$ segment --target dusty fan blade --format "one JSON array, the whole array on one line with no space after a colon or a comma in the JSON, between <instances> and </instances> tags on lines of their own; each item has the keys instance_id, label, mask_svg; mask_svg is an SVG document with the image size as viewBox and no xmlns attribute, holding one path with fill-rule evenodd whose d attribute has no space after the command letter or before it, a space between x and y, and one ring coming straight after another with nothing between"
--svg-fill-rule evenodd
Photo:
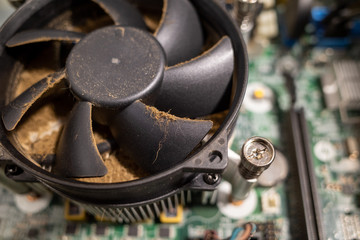
<instances>
[{"instance_id":1,"label":"dusty fan blade","mask_svg":"<svg viewBox=\"0 0 360 240\"><path fill-rule=\"evenodd\" d=\"M70 114L67 124L65 125L60 138L56 153L56 159L53 168L53 172L58 175L71 178L92 177L100 177L105 175L107 171L94 139L92 128L92 122L91 117L92 107L90 102L78 102L74 107Z\"/></svg>"},{"instance_id":2,"label":"dusty fan blade","mask_svg":"<svg viewBox=\"0 0 360 240\"><path fill-rule=\"evenodd\" d=\"M54 41L79 42L84 35L84 34L76 32L72 32L68 31L52 29L39 29L37 30L28 30L20 32L14 35L6 44L7 47L15 47L33 43L41 42Z\"/></svg>"},{"instance_id":3,"label":"dusty fan blade","mask_svg":"<svg viewBox=\"0 0 360 240\"><path fill-rule=\"evenodd\" d=\"M160 94L157 99L155 106L162 111L171 111L172 114L183 117L197 117L207 115L212 113L219 108L219 104L227 90L230 83L233 70L233 51L230 39L224 36L219 42L208 51L199 57L187 62L168 68L165 72Z\"/></svg>"},{"instance_id":4,"label":"dusty fan blade","mask_svg":"<svg viewBox=\"0 0 360 240\"><path fill-rule=\"evenodd\" d=\"M17 125L22 118L32 105L46 93L57 85L61 83L65 76L64 70L51 74L45 78L39 81L30 87L17 97L4 108L2 112L2 118L5 128L9 131L13 130Z\"/></svg>"},{"instance_id":5,"label":"dusty fan blade","mask_svg":"<svg viewBox=\"0 0 360 240\"><path fill-rule=\"evenodd\" d=\"M156 108L148 106L138 101L137 101L116 115L113 121L110 125L110 129L115 139L121 148L141 167L148 172L153 173L168 169L183 161L190 152L197 146L212 127L212 122L179 118L164 112L158 111Z\"/></svg>"},{"instance_id":6,"label":"dusty fan blade","mask_svg":"<svg viewBox=\"0 0 360 240\"><path fill-rule=\"evenodd\" d=\"M137 28L146 29L146 26L142 17L138 10L126 1L124 0L91 0L96 3L112 18L116 25L129 26L135 27Z\"/></svg>"},{"instance_id":7,"label":"dusty fan blade","mask_svg":"<svg viewBox=\"0 0 360 240\"><path fill-rule=\"evenodd\" d=\"M198 55L201 51L203 43L203 34L199 18L194 8L188 0L164 0L163 15L159 26L155 33L156 37L163 47L167 56L168 66L170 66L190 59Z\"/></svg>"}]
</instances>

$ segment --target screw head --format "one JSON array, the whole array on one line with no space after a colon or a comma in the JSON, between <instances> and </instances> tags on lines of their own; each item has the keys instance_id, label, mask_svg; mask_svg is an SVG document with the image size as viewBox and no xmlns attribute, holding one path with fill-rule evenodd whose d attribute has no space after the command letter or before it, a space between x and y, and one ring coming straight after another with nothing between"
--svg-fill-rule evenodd
<instances>
[{"instance_id":1,"label":"screw head","mask_svg":"<svg viewBox=\"0 0 360 240\"><path fill-rule=\"evenodd\" d=\"M206 174L204 174L203 177L204 180L207 184L212 185L213 185L218 182L220 178L218 174L210 173Z\"/></svg>"},{"instance_id":2,"label":"screw head","mask_svg":"<svg viewBox=\"0 0 360 240\"><path fill-rule=\"evenodd\" d=\"M273 146L270 141L264 138L260 137L252 137L245 142L242 148L241 155L241 161L239 167L240 174L246 179L256 178L265 170L270 166L274 159L275 155L275 151Z\"/></svg>"},{"instance_id":3,"label":"screw head","mask_svg":"<svg viewBox=\"0 0 360 240\"><path fill-rule=\"evenodd\" d=\"M7 175L16 176L21 174L22 172L23 174L23 170L17 166L15 165L8 165L5 167L5 171Z\"/></svg>"}]
</instances>

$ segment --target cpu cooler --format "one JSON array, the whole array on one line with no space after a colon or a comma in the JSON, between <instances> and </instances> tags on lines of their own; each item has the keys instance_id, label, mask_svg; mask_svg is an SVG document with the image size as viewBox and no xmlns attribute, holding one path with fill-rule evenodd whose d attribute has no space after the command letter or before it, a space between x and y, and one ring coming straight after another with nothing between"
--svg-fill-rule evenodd
<instances>
[{"instance_id":1,"label":"cpu cooler","mask_svg":"<svg viewBox=\"0 0 360 240\"><path fill-rule=\"evenodd\" d=\"M247 82L247 58L245 46L237 29L225 11L211 0L173 0L155 1L135 0L67 0L63 1L47 0L26 1L0 29L0 101L2 120L0 126L0 159L8 177L16 181L40 182L53 191L82 205L89 211L95 214L103 212L108 216L119 221L150 216L160 208L166 209L163 199L173 199L177 205L179 195L188 190L214 190L227 163L227 152L228 142L237 117ZM54 140L54 152L29 153L23 145L18 133L20 127L49 102L57 102L53 110L61 117L58 137ZM109 167L104 162L101 148L103 142L113 151L120 151L146 175L134 180L119 182L87 182L88 178L100 178L107 175ZM29 68L48 66L50 61L52 66L48 74L30 82L23 79L22 74ZM94 138L95 126L106 133L100 142ZM219 112L223 115L220 121L213 122ZM30 78L41 76L31 72ZM20 83L26 87L19 88Z\"/></svg>"}]
</instances>

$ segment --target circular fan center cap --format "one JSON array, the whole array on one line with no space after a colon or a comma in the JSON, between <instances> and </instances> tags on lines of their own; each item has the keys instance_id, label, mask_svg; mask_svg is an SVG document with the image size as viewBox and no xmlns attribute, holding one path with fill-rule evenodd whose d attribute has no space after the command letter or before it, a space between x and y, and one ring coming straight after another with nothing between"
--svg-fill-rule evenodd
<instances>
[{"instance_id":1,"label":"circular fan center cap","mask_svg":"<svg viewBox=\"0 0 360 240\"><path fill-rule=\"evenodd\" d=\"M103 107L118 108L127 106L136 100L141 99L149 95L161 85L165 66L165 55L161 46L153 36L145 31L130 27L110 26L95 31L89 34L74 46L66 62L67 78L69 82L69 86L73 93L82 100L88 101L97 106Z\"/></svg>"}]
</instances>

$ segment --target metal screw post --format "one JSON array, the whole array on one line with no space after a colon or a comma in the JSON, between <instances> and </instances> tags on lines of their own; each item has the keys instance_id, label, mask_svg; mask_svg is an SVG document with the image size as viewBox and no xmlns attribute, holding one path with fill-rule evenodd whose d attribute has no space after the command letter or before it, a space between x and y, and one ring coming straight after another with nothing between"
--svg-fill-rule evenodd
<instances>
[{"instance_id":1,"label":"metal screw post","mask_svg":"<svg viewBox=\"0 0 360 240\"><path fill-rule=\"evenodd\" d=\"M245 142L242 148L241 155L241 161L239 167L239 171L242 176L246 179L251 179L259 177L263 171L269 167L273 161L275 156L275 151L273 146L267 139L259 137L252 137Z\"/></svg>"},{"instance_id":2,"label":"metal screw post","mask_svg":"<svg viewBox=\"0 0 360 240\"><path fill-rule=\"evenodd\" d=\"M241 161L239 165L239 175L237 175L236 180L232 182L232 198L235 200L244 200L248 195L251 190L255 186L257 179L261 174L265 170L270 166L274 159L275 155L275 151L273 146L267 139L259 137L252 137L245 142L242 148L241 155Z\"/></svg>"}]
</instances>

